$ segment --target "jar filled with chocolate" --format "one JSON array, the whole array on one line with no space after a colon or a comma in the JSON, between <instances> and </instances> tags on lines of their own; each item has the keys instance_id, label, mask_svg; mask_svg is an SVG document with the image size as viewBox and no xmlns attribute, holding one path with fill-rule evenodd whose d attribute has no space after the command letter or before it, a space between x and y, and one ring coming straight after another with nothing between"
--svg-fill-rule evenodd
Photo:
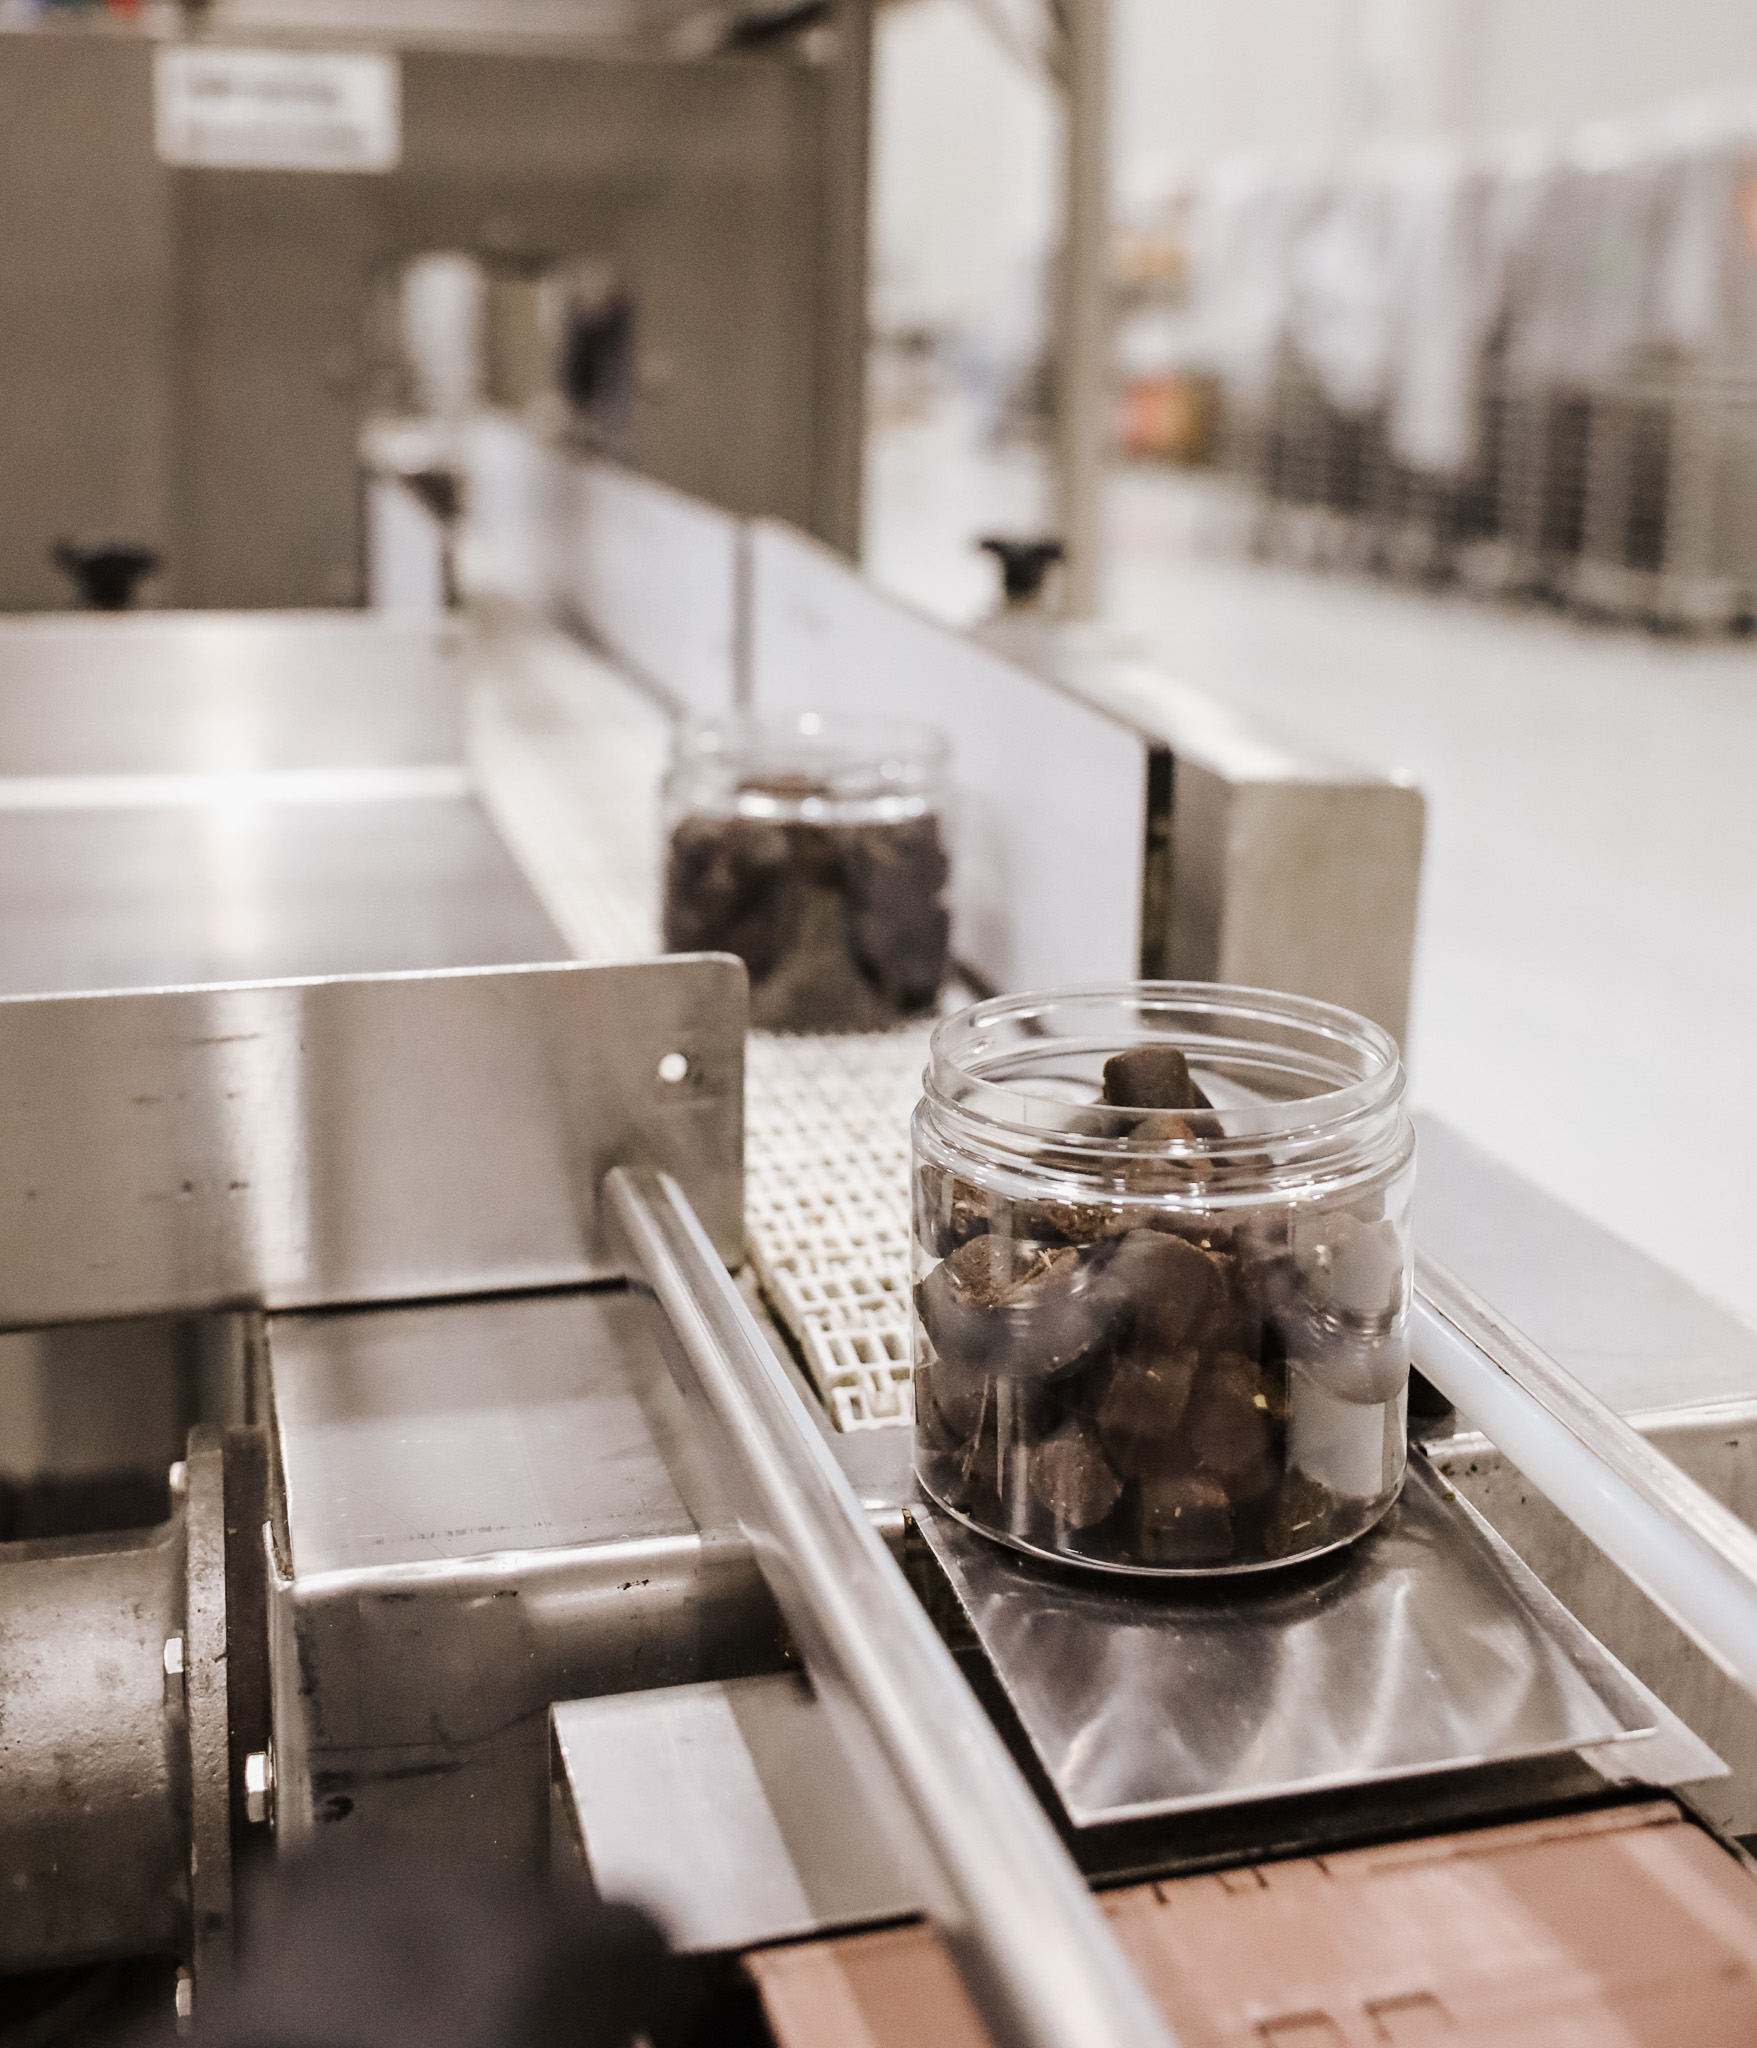
<instances>
[{"instance_id":1,"label":"jar filled with chocolate","mask_svg":"<svg viewBox=\"0 0 1757 2048\"><path fill-rule=\"evenodd\" d=\"M879 1030L934 1005L945 975L950 929L944 894L950 873L944 832L945 746L938 733L903 721L790 711L744 714L721 723L691 725L680 733L666 787L665 945L670 951L729 951L744 959L750 978L751 1023L761 1029L822 1032Z\"/></svg>"},{"instance_id":2,"label":"jar filled with chocolate","mask_svg":"<svg viewBox=\"0 0 1757 2048\"><path fill-rule=\"evenodd\" d=\"M938 1026L914 1126L914 1337L917 1477L931 1498L970 1525L1034 1555L1116 1571L1168 1575L1247 1572L1311 1557L1361 1536L1391 1507L1405 1472L1414 1143L1397 1044L1376 1025L1334 1006L1267 992L1194 983L1148 983L993 999Z\"/></svg>"}]
</instances>

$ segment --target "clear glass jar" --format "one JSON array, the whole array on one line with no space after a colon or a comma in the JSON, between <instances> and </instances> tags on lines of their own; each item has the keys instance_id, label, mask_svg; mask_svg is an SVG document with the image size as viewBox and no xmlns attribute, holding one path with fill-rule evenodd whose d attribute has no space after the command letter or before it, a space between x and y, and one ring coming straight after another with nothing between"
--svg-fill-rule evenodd
<instances>
[{"instance_id":1,"label":"clear glass jar","mask_svg":"<svg viewBox=\"0 0 1757 2048\"><path fill-rule=\"evenodd\" d=\"M1331 1005L1262 991L1194 983L1145 983L993 999L938 1025L914 1128L915 1469L927 1494L966 1523L1034 1555L1122 1572L1183 1575L1250 1571L1314 1556L1358 1537L1388 1510L1404 1478L1414 1145L1397 1045L1380 1027Z\"/></svg>"},{"instance_id":2,"label":"clear glass jar","mask_svg":"<svg viewBox=\"0 0 1757 2048\"><path fill-rule=\"evenodd\" d=\"M946 746L937 732L901 721L795 710L740 715L719 723L687 725L679 735L666 785L665 945L669 951L730 951L744 960L750 975L752 1026L773 1030L856 1031L881 1029L934 1005L946 971L950 921L943 897L950 871L943 830Z\"/></svg>"}]
</instances>

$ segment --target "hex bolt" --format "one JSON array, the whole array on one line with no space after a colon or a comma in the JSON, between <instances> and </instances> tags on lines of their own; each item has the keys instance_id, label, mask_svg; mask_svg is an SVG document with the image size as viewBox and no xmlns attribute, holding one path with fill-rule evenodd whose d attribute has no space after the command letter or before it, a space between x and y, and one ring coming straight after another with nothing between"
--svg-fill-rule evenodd
<instances>
[{"instance_id":1,"label":"hex bolt","mask_svg":"<svg viewBox=\"0 0 1757 2048\"><path fill-rule=\"evenodd\" d=\"M187 1462L180 1459L171 1463L168 1472L168 1482L169 1492L174 1503L183 1500L187 1491Z\"/></svg>"},{"instance_id":2,"label":"hex bolt","mask_svg":"<svg viewBox=\"0 0 1757 2048\"><path fill-rule=\"evenodd\" d=\"M249 1753L244 1760L245 1805L247 1820L254 1825L270 1825L274 1819L275 1787L273 1753L271 1749Z\"/></svg>"},{"instance_id":3,"label":"hex bolt","mask_svg":"<svg viewBox=\"0 0 1757 2048\"><path fill-rule=\"evenodd\" d=\"M184 1638L180 1634L166 1638L163 1648L164 1695L167 1707L182 1705L185 1693Z\"/></svg>"}]
</instances>

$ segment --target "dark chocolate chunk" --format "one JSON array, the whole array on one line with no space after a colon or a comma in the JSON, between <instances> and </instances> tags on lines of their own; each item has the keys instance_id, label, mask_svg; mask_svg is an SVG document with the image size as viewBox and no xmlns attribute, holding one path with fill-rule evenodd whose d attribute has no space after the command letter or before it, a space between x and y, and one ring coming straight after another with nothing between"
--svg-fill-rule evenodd
<instances>
[{"instance_id":1,"label":"dark chocolate chunk","mask_svg":"<svg viewBox=\"0 0 1757 2048\"><path fill-rule=\"evenodd\" d=\"M1205 1326L1223 1307L1227 1296L1222 1268L1216 1258L1179 1238L1148 1229L1136 1229L1118 1239L1105 1264L1104 1283L1124 1299L1135 1344L1169 1352L1177 1349Z\"/></svg>"},{"instance_id":2,"label":"dark chocolate chunk","mask_svg":"<svg viewBox=\"0 0 1757 2048\"><path fill-rule=\"evenodd\" d=\"M1285 1474L1263 1537L1264 1554L1272 1558L1296 1557L1322 1548L1336 1539L1339 1523L1334 1499L1327 1488L1295 1469Z\"/></svg>"},{"instance_id":3,"label":"dark chocolate chunk","mask_svg":"<svg viewBox=\"0 0 1757 2048\"><path fill-rule=\"evenodd\" d=\"M1107 1059L1103 1069L1103 1102L1118 1107L1170 1111L1211 1108L1210 1100L1190 1076L1185 1053L1174 1045L1153 1043L1132 1047Z\"/></svg>"},{"instance_id":4,"label":"dark chocolate chunk","mask_svg":"<svg viewBox=\"0 0 1757 2048\"><path fill-rule=\"evenodd\" d=\"M1234 1548L1233 1517L1226 1491L1216 1479L1203 1473L1162 1473L1140 1481L1138 1491L1139 1552L1142 1563L1185 1568L1225 1562Z\"/></svg>"},{"instance_id":5,"label":"dark chocolate chunk","mask_svg":"<svg viewBox=\"0 0 1757 2048\"><path fill-rule=\"evenodd\" d=\"M1112 1335L1127 1312L1127 1299L1102 1284L1102 1268L1086 1261L1074 1247L1036 1248L990 1233L968 1240L931 1271L916 1288L917 1307L938 1354L1013 1377L1062 1372Z\"/></svg>"},{"instance_id":6,"label":"dark chocolate chunk","mask_svg":"<svg viewBox=\"0 0 1757 2048\"><path fill-rule=\"evenodd\" d=\"M1097 1427L1105 1453L1120 1472L1133 1477L1148 1477L1178 1462L1181 1428L1196 1378L1199 1360L1193 1346L1178 1351L1123 1355L1098 1404Z\"/></svg>"},{"instance_id":7,"label":"dark chocolate chunk","mask_svg":"<svg viewBox=\"0 0 1757 2048\"><path fill-rule=\"evenodd\" d=\"M901 1013L931 1004L944 977L949 939L949 915L939 899L950 873L936 818L930 816L884 825L850 828L842 833L841 842L855 956L862 969Z\"/></svg>"},{"instance_id":8,"label":"dark chocolate chunk","mask_svg":"<svg viewBox=\"0 0 1757 2048\"><path fill-rule=\"evenodd\" d=\"M1200 1467L1225 1481L1233 1498L1247 1498L1266 1490L1276 1477L1270 1462L1273 1439L1269 1400L1256 1363L1236 1353L1223 1353L1202 1369L1186 1412L1186 1439Z\"/></svg>"},{"instance_id":9,"label":"dark chocolate chunk","mask_svg":"<svg viewBox=\"0 0 1757 2048\"><path fill-rule=\"evenodd\" d=\"M735 817L687 817L674 829L666 862L664 941L670 951L724 950L742 957L751 976L751 1021L761 1028L805 1030L874 1030L932 1004L945 972L950 925L941 898L948 866L936 817L850 827ZM763 782L763 793L791 798L818 793L817 785Z\"/></svg>"},{"instance_id":10,"label":"dark chocolate chunk","mask_svg":"<svg viewBox=\"0 0 1757 2048\"><path fill-rule=\"evenodd\" d=\"M789 836L783 826L750 820L686 819L672 835L666 875L664 938L669 952L730 951L743 958L754 982L770 974L794 941L800 914L801 890L793 869Z\"/></svg>"},{"instance_id":11,"label":"dark chocolate chunk","mask_svg":"<svg viewBox=\"0 0 1757 2048\"><path fill-rule=\"evenodd\" d=\"M1103 1520L1115 1507L1122 1491L1122 1482L1089 1429L1076 1422L1067 1422L1033 1449L1028 1466L1029 1491L1059 1522L1076 1529L1086 1529Z\"/></svg>"},{"instance_id":12,"label":"dark chocolate chunk","mask_svg":"<svg viewBox=\"0 0 1757 2048\"><path fill-rule=\"evenodd\" d=\"M766 976L753 976L750 992L750 1023L756 1029L814 1031L877 1031L893 1022L896 1014L860 972L845 939L846 912L844 898L832 884L810 877L796 880L798 907L790 944Z\"/></svg>"},{"instance_id":13,"label":"dark chocolate chunk","mask_svg":"<svg viewBox=\"0 0 1757 2048\"><path fill-rule=\"evenodd\" d=\"M921 1426L940 1448L963 1446L977 1435L992 1404L992 1384L986 1375L951 1360L937 1359L920 1363L913 1374L917 1415Z\"/></svg>"},{"instance_id":14,"label":"dark chocolate chunk","mask_svg":"<svg viewBox=\"0 0 1757 2048\"><path fill-rule=\"evenodd\" d=\"M944 1257L970 1239L989 1231L991 1224L988 1200L983 1190L933 1162L923 1162L918 1177L917 1232L923 1244L934 1257Z\"/></svg>"}]
</instances>

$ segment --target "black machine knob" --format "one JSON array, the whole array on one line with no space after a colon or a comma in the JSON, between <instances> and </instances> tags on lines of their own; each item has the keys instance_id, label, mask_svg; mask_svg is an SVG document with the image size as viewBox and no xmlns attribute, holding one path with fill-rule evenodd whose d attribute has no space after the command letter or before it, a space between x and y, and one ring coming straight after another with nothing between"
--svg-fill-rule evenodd
<instances>
[{"instance_id":1,"label":"black machine knob","mask_svg":"<svg viewBox=\"0 0 1757 2048\"><path fill-rule=\"evenodd\" d=\"M132 605L138 584L161 565L158 553L144 544L122 541L84 543L61 539L51 549L52 560L75 582L82 603L88 608L109 611L125 610Z\"/></svg>"},{"instance_id":2,"label":"black machine knob","mask_svg":"<svg viewBox=\"0 0 1757 2048\"><path fill-rule=\"evenodd\" d=\"M978 547L994 556L1001 565L1004 595L1009 604L1030 604L1040 597L1050 569L1064 558L1064 545L1059 539L1049 536L1032 537L990 535L979 538Z\"/></svg>"}]
</instances>

